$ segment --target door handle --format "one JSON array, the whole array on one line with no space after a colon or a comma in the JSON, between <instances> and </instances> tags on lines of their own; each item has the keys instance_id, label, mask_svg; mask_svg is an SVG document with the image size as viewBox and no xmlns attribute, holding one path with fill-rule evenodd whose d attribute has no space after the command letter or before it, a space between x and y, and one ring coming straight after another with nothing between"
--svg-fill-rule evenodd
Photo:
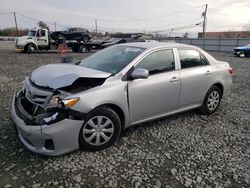
<instances>
[{"instance_id":1,"label":"door handle","mask_svg":"<svg viewBox=\"0 0 250 188\"><path fill-rule=\"evenodd\" d=\"M172 82L176 82L180 80L176 77L174 77L169 81Z\"/></svg>"},{"instance_id":2,"label":"door handle","mask_svg":"<svg viewBox=\"0 0 250 188\"><path fill-rule=\"evenodd\" d=\"M211 75L213 73L211 71L207 70L205 74L206 75Z\"/></svg>"}]
</instances>

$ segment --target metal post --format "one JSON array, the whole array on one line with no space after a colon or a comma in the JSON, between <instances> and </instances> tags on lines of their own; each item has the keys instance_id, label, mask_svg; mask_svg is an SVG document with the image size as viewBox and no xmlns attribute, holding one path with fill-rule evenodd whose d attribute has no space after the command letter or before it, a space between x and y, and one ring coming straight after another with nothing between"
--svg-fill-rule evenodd
<instances>
[{"instance_id":1,"label":"metal post","mask_svg":"<svg viewBox=\"0 0 250 188\"><path fill-rule=\"evenodd\" d=\"M16 17L16 13L14 11L13 15L14 14L15 25L16 29L16 35L18 38L19 35L18 30Z\"/></svg>"},{"instance_id":2,"label":"metal post","mask_svg":"<svg viewBox=\"0 0 250 188\"><path fill-rule=\"evenodd\" d=\"M95 22L95 26L96 30L95 28L96 32L98 32L97 21L96 19Z\"/></svg>"},{"instance_id":3,"label":"metal post","mask_svg":"<svg viewBox=\"0 0 250 188\"><path fill-rule=\"evenodd\" d=\"M170 41L170 37L174 29L172 28L170 32L168 37Z\"/></svg>"},{"instance_id":4,"label":"metal post","mask_svg":"<svg viewBox=\"0 0 250 188\"><path fill-rule=\"evenodd\" d=\"M56 22L54 22L55 32L56 30Z\"/></svg>"},{"instance_id":5,"label":"metal post","mask_svg":"<svg viewBox=\"0 0 250 188\"><path fill-rule=\"evenodd\" d=\"M208 4L206 4L205 7L205 13L204 11L202 15L204 19L203 22L203 35L202 33L204 39L205 37L206 28L207 20L207 12Z\"/></svg>"}]
</instances>

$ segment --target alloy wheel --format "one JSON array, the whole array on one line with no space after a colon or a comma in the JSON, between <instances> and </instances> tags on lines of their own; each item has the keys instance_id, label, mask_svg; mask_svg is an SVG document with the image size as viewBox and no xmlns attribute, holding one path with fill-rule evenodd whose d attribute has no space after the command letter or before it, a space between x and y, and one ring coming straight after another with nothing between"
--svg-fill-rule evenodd
<instances>
[{"instance_id":1,"label":"alloy wheel","mask_svg":"<svg viewBox=\"0 0 250 188\"><path fill-rule=\"evenodd\" d=\"M115 129L114 130L114 125L113 123L108 117L104 116L94 116L85 123L82 130L83 136L85 141L89 144L95 146L99 146L104 144L108 142L112 137Z\"/></svg>"},{"instance_id":2,"label":"alloy wheel","mask_svg":"<svg viewBox=\"0 0 250 188\"><path fill-rule=\"evenodd\" d=\"M207 104L208 109L211 111L213 111L218 106L220 99L220 95L218 91L212 91L208 97Z\"/></svg>"}]
</instances>

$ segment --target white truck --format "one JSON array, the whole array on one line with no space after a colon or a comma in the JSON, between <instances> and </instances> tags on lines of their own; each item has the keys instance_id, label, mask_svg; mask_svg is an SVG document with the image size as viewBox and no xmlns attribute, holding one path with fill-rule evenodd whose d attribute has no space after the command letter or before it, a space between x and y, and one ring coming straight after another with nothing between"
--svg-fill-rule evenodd
<instances>
[{"instance_id":1,"label":"white truck","mask_svg":"<svg viewBox=\"0 0 250 188\"><path fill-rule=\"evenodd\" d=\"M46 50L57 49L57 48L61 41L59 40L53 40L50 36L54 34L52 32L50 35L48 29L39 28L37 29L30 30L27 36L19 37L16 39L15 43L15 47L17 51L19 51L27 53L32 53L39 52L42 50ZM89 52L94 48L94 49L98 49L102 48L100 44L91 42L90 40L86 41L86 37L82 38L80 38L72 40L67 40L67 38L63 41L68 47L72 49L73 52L80 52L84 53Z\"/></svg>"}]
</instances>

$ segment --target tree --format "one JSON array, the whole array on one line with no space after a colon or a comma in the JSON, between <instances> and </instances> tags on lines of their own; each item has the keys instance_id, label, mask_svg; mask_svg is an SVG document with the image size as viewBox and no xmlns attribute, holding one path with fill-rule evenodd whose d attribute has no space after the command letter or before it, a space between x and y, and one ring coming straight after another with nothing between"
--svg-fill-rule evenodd
<instances>
[{"instance_id":1,"label":"tree","mask_svg":"<svg viewBox=\"0 0 250 188\"><path fill-rule=\"evenodd\" d=\"M16 36L16 35L15 31L16 33L16 28L14 27L10 28L8 28L0 29L0 36ZM22 36L27 35L27 34L29 30L30 29L20 29L19 27L19 36Z\"/></svg>"},{"instance_id":2,"label":"tree","mask_svg":"<svg viewBox=\"0 0 250 188\"><path fill-rule=\"evenodd\" d=\"M187 32L183 34L183 38L188 38L189 37L189 33Z\"/></svg>"},{"instance_id":3,"label":"tree","mask_svg":"<svg viewBox=\"0 0 250 188\"><path fill-rule=\"evenodd\" d=\"M49 30L49 26L45 23L43 21L39 21L37 24L40 28L47 29Z\"/></svg>"}]
</instances>

